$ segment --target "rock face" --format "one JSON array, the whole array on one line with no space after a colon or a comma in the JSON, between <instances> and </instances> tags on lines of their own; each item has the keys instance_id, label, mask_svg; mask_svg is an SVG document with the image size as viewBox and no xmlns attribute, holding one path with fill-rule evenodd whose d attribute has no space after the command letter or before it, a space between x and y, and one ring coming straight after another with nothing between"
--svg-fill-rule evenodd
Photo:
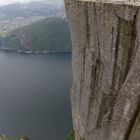
<instances>
[{"instance_id":1,"label":"rock face","mask_svg":"<svg viewBox=\"0 0 140 140\"><path fill-rule=\"evenodd\" d=\"M76 140L140 140L140 3L117 1L100 1L100 2L92 0L65 0L65 3L67 15L71 32L73 51L73 85L71 93L72 110L74 127L76 135Z\"/></svg>"}]
</instances>

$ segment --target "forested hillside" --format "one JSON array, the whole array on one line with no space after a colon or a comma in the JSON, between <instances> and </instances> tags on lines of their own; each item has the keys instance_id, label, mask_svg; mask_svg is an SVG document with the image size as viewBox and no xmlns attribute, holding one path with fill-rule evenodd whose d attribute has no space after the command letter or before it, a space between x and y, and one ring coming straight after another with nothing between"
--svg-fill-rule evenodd
<instances>
[{"instance_id":1,"label":"forested hillside","mask_svg":"<svg viewBox=\"0 0 140 140\"><path fill-rule=\"evenodd\" d=\"M21 51L43 52L67 52L71 51L71 46L70 35L66 19L61 17L50 17L33 23L29 25L18 28L14 30L9 33L5 37L1 37L0 45L2 49L16 50Z\"/></svg>"}]
</instances>

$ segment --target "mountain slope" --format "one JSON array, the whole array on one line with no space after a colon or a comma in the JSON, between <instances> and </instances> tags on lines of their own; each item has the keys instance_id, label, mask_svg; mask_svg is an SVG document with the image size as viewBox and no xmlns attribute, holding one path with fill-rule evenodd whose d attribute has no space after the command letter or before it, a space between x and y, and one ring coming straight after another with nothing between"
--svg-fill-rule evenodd
<instances>
[{"instance_id":1,"label":"mountain slope","mask_svg":"<svg viewBox=\"0 0 140 140\"><path fill-rule=\"evenodd\" d=\"M35 2L23 3L19 3L19 2L3 6L0 6L0 19L11 19L21 17L27 18L33 16L42 16L44 17L57 15L61 13L64 13L64 6L62 2L60 3L54 3L46 1L33 1Z\"/></svg>"},{"instance_id":2,"label":"mountain slope","mask_svg":"<svg viewBox=\"0 0 140 140\"><path fill-rule=\"evenodd\" d=\"M35 51L40 52L44 51L59 52L66 52L71 51L71 46L70 35L67 23L65 19L58 17L50 17L39 21L35 22L29 25L18 28L11 32L5 37L0 40L2 40L0 46L3 48L12 50L25 51Z\"/></svg>"}]
</instances>

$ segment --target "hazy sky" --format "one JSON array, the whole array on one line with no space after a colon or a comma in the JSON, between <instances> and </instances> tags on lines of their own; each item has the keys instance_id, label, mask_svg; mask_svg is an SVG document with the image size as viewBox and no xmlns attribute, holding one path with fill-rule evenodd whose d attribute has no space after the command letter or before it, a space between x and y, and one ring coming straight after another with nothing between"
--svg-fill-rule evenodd
<instances>
[{"instance_id":1,"label":"hazy sky","mask_svg":"<svg viewBox=\"0 0 140 140\"><path fill-rule=\"evenodd\" d=\"M37 1L43 1L41 0L0 0L0 5L11 4L9 3L20 2L24 2ZM46 0L48 1L52 1L61 2L63 0Z\"/></svg>"}]
</instances>

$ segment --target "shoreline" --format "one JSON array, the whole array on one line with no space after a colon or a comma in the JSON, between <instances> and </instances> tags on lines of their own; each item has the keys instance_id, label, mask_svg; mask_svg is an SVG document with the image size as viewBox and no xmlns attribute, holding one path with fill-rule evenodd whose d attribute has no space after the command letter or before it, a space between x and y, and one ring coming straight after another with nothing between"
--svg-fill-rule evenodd
<instances>
[{"instance_id":1,"label":"shoreline","mask_svg":"<svg viewBox=\"0 0 140 140\"><path fill-rule=\"evenodd\" d=\"M9 52L14 52L24 54L42 54L55 53L72 53L72 51L25 51L17 50L3 49L0 48L0 51Z\"/></svg>"}]
</instances>

